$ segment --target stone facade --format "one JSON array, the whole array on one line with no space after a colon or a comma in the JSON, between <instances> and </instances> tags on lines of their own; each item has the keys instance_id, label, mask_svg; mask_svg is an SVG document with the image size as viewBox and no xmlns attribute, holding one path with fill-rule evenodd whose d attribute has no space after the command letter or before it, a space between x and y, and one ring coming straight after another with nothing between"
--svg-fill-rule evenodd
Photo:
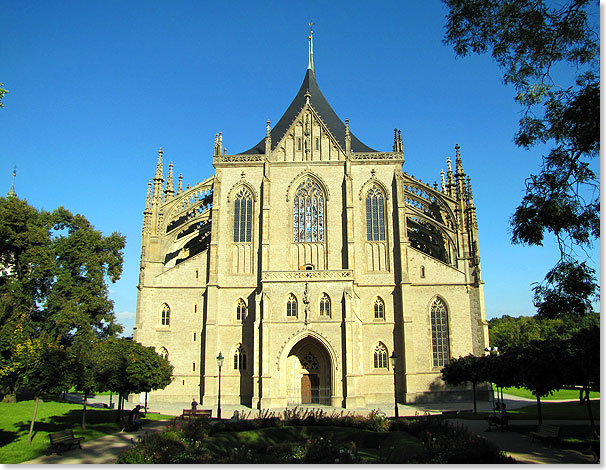
<instances>
[{"instance_id":1,"label":"stone facade","mask_svg":"<svg viewBox=\"0 0 606 470\"><path fill-rule=\"evenodd\" d=\"M164 390L150 393L150 401L188 401L197 396L203 406L216 406L219 374L216 357L220 352L226 358L221 371L221 402L260 408L282 407L304 403L318 403L354 409L393 402L395 378L399 402L419 402L459 396L462 389L450 389L442 382L439 371L448 357L482 353L488 342L478 246L478 232L472 193L457 145L454 173L449 162L440 184L428 185L402 171L404 160L401 134L396 130L391 152L376 152L360 142L334 113L318 89L312 55L300 92L273 130L268 121L266 138L246 153L225 155L222 135L216 135L213 162L216 174L190 188L174 187L172 162L165 181L160 150L155 177L149 186L143 226L140 277L134 339L167 355L174 368L175 381ZM397 355L395 373L388 357Z\"/></svg>"}]
</instances>

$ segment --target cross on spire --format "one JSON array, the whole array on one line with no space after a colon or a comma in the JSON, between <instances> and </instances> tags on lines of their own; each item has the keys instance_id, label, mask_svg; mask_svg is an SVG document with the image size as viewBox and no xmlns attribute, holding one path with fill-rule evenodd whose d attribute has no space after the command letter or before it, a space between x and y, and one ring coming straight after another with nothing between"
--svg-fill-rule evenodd
<instances>
[{"instance_id":1,"label":"cross on spire","mask_svg":"<svg viewBox=\"0 0 606 470\"><path fill-rule=\"evenodd\" d=\"M10 189L7 194L7 198L16 197L16 194L14 190L14 185L16 173L16 167L15 165L13 170L12 177L12 184Z\"/></svg>"},{"instance_id":2,"label":"cross on spire","mask_svg":"<svg viewBox=\"0 0 606 470\"><path fill-rule=\"evenodd\" d=\"M311 70L315 75L315 69L313 55L313 23L311 20L309 23L310 28L309 37L308 35L309 47L309 56L308 69L312 69Z\"/></svg>"}]
</instances>

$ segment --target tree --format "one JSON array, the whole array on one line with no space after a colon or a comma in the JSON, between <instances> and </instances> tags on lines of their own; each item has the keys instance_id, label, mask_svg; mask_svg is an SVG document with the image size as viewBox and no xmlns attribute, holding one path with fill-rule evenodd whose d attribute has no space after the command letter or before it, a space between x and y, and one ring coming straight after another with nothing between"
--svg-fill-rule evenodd
<instances>
[{"instance_id":1,"label":"tree","mask_svg":"<svg viewBox=\"0 0 606 470\"><path fill-rule=\"evenodd\" d=\"M442 379L447 383L451 385L456 386L466 382L472 382L474 410L474 414L477 414L476 393L476 386L479 382L483 382L487 381L486 374L486 360L484 356L475 356L471 354L457 359L451 359L447 365L441 369Z\"/></svg>"},{"instance_id":2,"label":"tree","mask_svg":"<svg viewBox=\"0 0 606 470\"><path fill-rule=\"evenodd\" d=\"M516 100L524 109L515 143L525 149L538 144L551 144L549 154L543 157L541 170L527 179L525 196L511 219L513 243L542 246L546 233L554 235L560 248L560 258L541 284L535 287L535 304L540 314L551 318L568 314L583 315L590 312L591 301L595 300L598 288L594 270L579 260L577 248L587 248L600 236L599 181L590 164L599 154L600 93L599 74L599 35L591 26L599 27L599 3L588 0L572 0L550 3L540 0L443 0L448 9L445 43L452 45L458 56L489 52L504 71L503 82L516 88Z\"/></svg>"},{"instance_id":3,"label":"tree","mask_svg":"<svg viewBox=\"0 0 606 470\"><path fill-rule=\"evenodd\" d=\"M4 107L4 105L2 101L4 97L5 94L9 91L3 88L3 83L0 83L0 107Z\"/></svg>"},{"instance_id":4,"label":"tree","mask_svg":"<svg viewBox=\"0 0 606 470\"><path fill-rule=\"evenodd\" d=\"M18 345L17 338L13 334L17 325L23 330L25 338L40 338L45 335L57 340L61 346L68 347L79 341L83 344L95 338L104 338L115 336L121 329L113 314L113 303L109 300L106 281L115 282L121 274L124 237L116 233L106 237L92 227L82 215L73 215L62 207L52 212L40 211L30 206L26 201L12 197L0 199L0 368L8 372L2 377L2 388L14 391L19 379L16 368L10 369L16 359L14 353Z\"/></svg>"},{"instance_id":5,"label":"tree","mask_svg":"<svg viewBox=\"0 0 606 470\"><path fill-rule=\"evenodd\" d=\"M173 367L167 360L155 352L154 347L146 347L134 341L124 338L112 338L99 345L99 358L100 362L99 373L100 381L105 384L105 389L119 393L118 408L118 420L120 420L123 400L128 394L147 392L164 388L171 383Z\"/></svg>"}]
</instances>

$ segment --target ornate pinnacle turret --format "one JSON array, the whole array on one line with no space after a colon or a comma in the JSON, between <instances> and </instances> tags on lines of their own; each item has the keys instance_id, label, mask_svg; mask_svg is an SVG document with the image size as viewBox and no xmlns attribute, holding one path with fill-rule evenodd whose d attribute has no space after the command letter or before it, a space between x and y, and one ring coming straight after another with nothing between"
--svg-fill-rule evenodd
<instances>
[{"instance_id":1,"label":"ornate pinnacle turret","mask_svg":"<svg viewBox=\"0 0 606 470\"><path fill-rule=\"evenodd\" d=\"M152 182L153 181L149 180L148 184L146 200L146 210L149 209L151 209L151 192Z\"/></svg>"},{"instance_id":2,"label":"ornate pinnacle turret","mask_svg":"<svg viewBox=\"0 0 606 470\"><path fill-rule=\"evenodd\" d=\"M183 192L183 177L181 173L179 176L178 188L177 189L177 194L179 194Z\"/></svg>"},{"instance_id":3,"label":"ornate pinnacle turret","mask_svg":"<svg viewBox=\"0 0 606 470\"><path fill-rule=\"evenodd\" d=\"M173 165L172 160L169 165L169 170L167 179L166 183L165 194L165 199L169 199L173 197L174 193L173 176Z\"/></svg>"},{"instance_id":4,"label":"ornate pinnacle turret","mask_svg":"<svg viewBox=\"0 0 606 470\"><path fill-rule=\"evenodd\" d=\"M401 130L398 130L398 151L401 153L403 153L403 142L402 137Z\"/></svg>"},{"instance_id":5,"label":"ornate pinnacle turret","mask_svg":"<svg viewBox=\"0 0 606 470\"><path fill-rule=\"evenodd\" d=\"M448 157L447 160L447 180L446 185L447 193L450 197L454 195L454 187L455 187L450 157Z\"/></svg>"},{"instance_id":6,"label":"ornate pinnacle turret","mask_svg":"<svg viewBox=\"0 0 606 470\"><path fill-rule=\"evenodd\" d=\"M154 183L152 201L153 204L161 204L163 197L163 184L164 180L163 175L163 170L162 159L163 151L161 147L158 152L158 160L154 179Z\"/></svg>"},{"instance_id":7,"label":"ornate pinnacle turret","mask_svg":"<svg viewBox=\"0 0 606 470\"><path fill-rule=\"evenodd\" d=\"M456 156L456 177L460 177L465 176L465 174L463 170L462 159L460 153L460 148L459 144L455 144Z\"/></svg>"},{"instance_id":8,"label":"ornate pinnacle turret","mask_svg":"<svg viewBox=\"0 0 606 470\"><path fill-rule=\"evenodd\" d=\"M394 139L393 148L393 152L397 152L398 150L398 132L397 128L394 128Z\"/></svg>"},{"instance_id":9,"label":"ornate pinnacle turret","mask_svg":"<svg viewBox=\"0 0 606 470\"><path fill-rule=\"evenodd\" d=\"M349 155L351 154L351 135L349 127L349 119L345 119L345 138L346 154Z\"/></svg>"},{"instance_id":10,"label":"ornate pinnacle turret","mask_svg":"<svg viewBox=\"0 0 606 470\"><path fill-rule=\"evenodd\" d=\"M266 132L265 145L265 153L267 157L271 152L272 141L271 138L271 133L270 120L267 120Z\"/></svg>"},{"instance_id":11,"label":"ornate pinnacle turret","mask_svg":"<svg viewBox=\"0 0 606 470\"><path fill-rule=\"evenodd\" d=\"M308 38L309 44L309 54L308 69L312 69L311 70L315 75L315 69L313 55L313 31L312 27L314 23L310 21L309 26L310 26L310 30Z\"/></svg>"},{"instance_id":12,"label":"ornate pinnacle turret","mask_svg":"<svg viewBox=\"0 0 606 470\"><path fill-rule=\"evenodd\" d=\"M15 165L12 175L12 182L10 190L7 193L7 198L12 198L16 197L16 194L14 189L14 185L16 174L16 167Z\"/></svg>"},{"instance_id":13,"label":"ornate pinnacle turret","mask_svg":"<svg viewBox=\"0 0 606 470\"><path fill-rule=\"evenodd\" d=\"M440 187L440 189L443 194L446 190L445 173L443 169L441 169L440 174L440 178L441 182Z\"/></svg>"},{"instance_id":14,"label":"ornate pinnacle turret","mask_svg":"<svg viewBox=\"0 0 606 470\"><path fill-rule=\"evenodd\" d=\"M456 174L455 172L456 188L457 198L462 201L466 199L465 174L463 168L462 159L460 153L460 147L457 143L455 146L456 154Z\"/></svg>"}]
</instances>

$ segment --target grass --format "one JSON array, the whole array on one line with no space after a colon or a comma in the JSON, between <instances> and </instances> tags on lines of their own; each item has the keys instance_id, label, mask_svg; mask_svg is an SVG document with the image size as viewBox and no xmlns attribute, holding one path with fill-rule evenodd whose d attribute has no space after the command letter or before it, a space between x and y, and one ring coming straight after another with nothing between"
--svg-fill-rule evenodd
<instances>
[{"instance_id":1,"label":"grass","mask_svg":"<svg viewBox=\"0 0 606 470\"><path fill-rule=\"evenodd\" d=\"M559 442L560 447L574 449L580 451L586 450L591 443L595 443L599 444L599 436L596 436L590 426L568 425L561 425ZM531 438L530 433L537 430L536 425L510 425L507 430L521 434L529 439Z\"/></svg>"},{"instance_id":2,"label":"grass","mask_svg":"<svg viewBox=\"0 0 606 470\"><path fill-rule=\"evenodd\" d=\"M339 426L281 426L283 427L263 428L251 431L231 432L222 432L214 434L203 442L215 456L223 454L229 449L233 449L245 446L259 452L263 452L267 447L286 442L302 444L315 437L320 437L336 442L347 443L355 441L359 455L362 459L362 463L378 463L381 449L396 449L404 455L414 455L423 449L422 443L416 438L405 432L396 432L384 433Z\"/></svg>"},{"instance_id":3,"label":"grass","mask_svg":"<svg viewBox=\"0 0 606 470\"><path fill-rule=\"evenodd\" d=\"M66 429L72 429L77 437L84 437L87 441L120 431L120 426L116 421L116 411L107 409L87 408L86 417L87 427L85 432L81 430L82 415L82 405L52 400L39 402L31 446L27 443L30 421L33 415L34 401L28 400L14 403L0 403L0 464L7 464L20 463L47 454L50 442L47 434ZM166 416L154 414L144 418L142 422L173 418Z\"/></svg>"},{"instance_id":4,"label":"grass","mask_svg":"<svg viewBox=\"0 0 606 470\"><path fill-rule=\"evenodd\" d=\"M579 389L563 389L552 393L554 394L547 397L542 398L541 401L577 399L578 401L579 395ZM511 387L506 387L503 389L503 393L525 398L535 399L534 395L528 390L523 388ZM600 398L600 393L596 391L591 391L590 396L591 399Z\"/></svg>"},{"instance_id":5,"label":"grass","mask_svg":"<svg viewBox=\"0 0 606 470\"><path fill-rule=\"evenodd\" d=\"M589 421L586 404L580 405L578 401L571 402L553 403L545 402L541 401L542 416L544 420L586 420L588 424ZM508 415L510 420L538 420L537 404L535 404L516 409L508 410ZM475 415L472 413L462 413L457 415L457 418L464 419L483 419L490 413L486 412L480 412ZM600 399L592 399L591 404L593 414L595 421L600 419Z\"/></svg>"}]
</instances>

